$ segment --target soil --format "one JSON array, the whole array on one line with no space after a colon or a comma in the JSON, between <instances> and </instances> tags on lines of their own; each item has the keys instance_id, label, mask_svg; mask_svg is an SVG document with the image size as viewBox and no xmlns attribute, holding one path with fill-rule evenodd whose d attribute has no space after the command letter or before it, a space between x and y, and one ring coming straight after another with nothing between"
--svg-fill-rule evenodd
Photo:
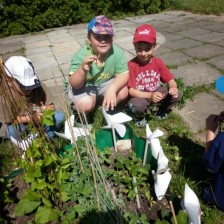
<instances>
[{"instance_id":1,"label":"soil","mask_svg":"<svg viewBox=\"0 0 224 224\"><path fill-rule=\"evenodd\" d=\"M147 217L149 221L154 221L160 219L161 219L161 213L160 215L161 210L166 210L171 213L170 205L169 204L166 198L163 198L163 199L159 201L155 201L155 203L154 205L150 205L149 201L146 199L144 195L139 195L140 207L140 208L137 207L137 203L134 201L129 201L126 199L125 203L127 211L131 211L135 214L145 214ZM114 153L110 156L111 162L109 168L113 168L114 166L114 159L118 154L123 156L124 158L128 158L132 149L128 150L118 150L118 152L115 152L114 149L112 149Z\"/></svg>"},{"instance_id":2,"label":"soil","mask_svg":"<svg viewBox=\"0 0 224 224\"><path fill-rule=\"evenodd\" d=\"M19 175L14 178L12 182L12 186L10 189L10 191L14 197L15 201L15 203L9 203L2 209L4 219L6 219L8 224L18 224L33 223L34 221L34 215L32 214L24 216L19 217L15 215L15 207L19 200L22 196L24 192L28 187L24 182L21 175ZM140 204L141 206L139 210L135 201L130 201L126 200L125 203L126 210L134 212L136 214L145 214L150 222L152 221L152 222L157 219L161 219L161 210L168 210L168 212L171 212L170 207L168 202L165 197L161 201L156 201L154 205L151 206L144 196L145 195L139 195ZM132 150L125 150L123 151L118 151L117 153L113 153L111 156L111 161L115 158L117 154L124 156L126 158L128 158L131 151ZM109 165L111 169L114 165L113 162Z\"/></svg>"},{"instance_id":3,"label":"soil","mask_svg":"<svg viewBox=\"0 0 224 224\"><path fill-rule=\"evenodd\" d=\"M19 175L15 177L12 182L12 186L10 189L11 194L14 198L15 199L15 203L7 203L3 210L4 214L3 214L5 219L7 220L9 224L24 224L34 220L34 215L32 214L25 216L20 216L20 217L15 215L15 210L16 202L18 202L22 197L25 191L28 187L24 182L21 175Z\"/></svg>"}]
</instances>

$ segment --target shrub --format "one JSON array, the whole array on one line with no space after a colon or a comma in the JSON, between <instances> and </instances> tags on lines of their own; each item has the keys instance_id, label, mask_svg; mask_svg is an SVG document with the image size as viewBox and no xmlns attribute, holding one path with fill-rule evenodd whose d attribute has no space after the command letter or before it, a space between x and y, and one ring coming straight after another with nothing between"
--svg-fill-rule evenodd
<instances>
[{"instance_id":1,"label":"shrub","mask_svg":"<svg viewBox=\"0 0 224 224\"><path fill-rule=\"evenodd\" d=\"M76 0L19 0L0 0L0 21L1 25L0 30L0 37L4 37L10 35L21 34L43 30L47 28L51 28L69 25L73 24L89 22L91 18L97 15L103 14L114 20L128 16L140 15L160 12L170 6L171 0L117 0L113 1L107 0L98 0L100 1L86 0L82 1Z\"/></svg>"}]
</instances>

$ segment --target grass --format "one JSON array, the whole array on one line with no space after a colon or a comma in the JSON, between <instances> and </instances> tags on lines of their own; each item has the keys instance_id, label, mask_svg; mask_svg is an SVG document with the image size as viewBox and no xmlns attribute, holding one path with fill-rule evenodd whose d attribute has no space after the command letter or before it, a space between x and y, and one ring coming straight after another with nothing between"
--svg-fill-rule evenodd
<instances>
[{"instance_id":1,"label":"grass","mask_svg":"<svg viewBox=\"0 0 224 224\"><path fill-rule=\"evenodd\" d=\"M211 14L220 15L224 13L224 0L212 0L214 1L208 0L173 0L172 3L172 9L178 10L182 10L189 11L193 13Z\"/></svg>"}]
</instances>

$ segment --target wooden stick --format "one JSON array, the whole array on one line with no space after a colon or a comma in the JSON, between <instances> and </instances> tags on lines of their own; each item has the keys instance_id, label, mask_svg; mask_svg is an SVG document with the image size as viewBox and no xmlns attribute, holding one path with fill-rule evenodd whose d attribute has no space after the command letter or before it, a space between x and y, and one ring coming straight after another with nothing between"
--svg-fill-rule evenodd
<instances>
[{"instance_id":1,"label":"wooden stick","mask_svg":"<svg viewBox=\"0 0 224 224\"><path fill-rule=\"evenodd\" d=\"M172 214L174 219L174 223L177 224L177 222L175 212L173 206L172 201L169 201L170 206Z\"/></svg>"},{"instance_id":2,"label":"wooden stick","mask_svg":"<svg viewBox=\"0 0 224 224\"><path fill-rule=\"evenodd\" d=\"M113 140L114 144L115 152L117 152L117 149L116 138L114 125L113 124L111 125L112 131Z\"/></svg>"},{"instance_id":3,"label":"wooden stick","mask_svg":"<svg viewBox=\"0 0 224 224\"><path fill-rule=\"evenodd\" d=\"M138 192L137 185L134 189L136 194L136 200L138 209L140 209L140 204ZM133 183L136 184L136 177L133 177Z\"/></svg>"}]
</instances>

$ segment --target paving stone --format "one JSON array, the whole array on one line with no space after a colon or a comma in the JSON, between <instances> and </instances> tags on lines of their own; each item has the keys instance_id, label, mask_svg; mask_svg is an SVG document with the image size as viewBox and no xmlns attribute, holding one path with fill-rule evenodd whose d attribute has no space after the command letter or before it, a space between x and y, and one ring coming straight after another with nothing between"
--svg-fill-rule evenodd
<instances>
[{"instance_id":1,"label":"paving stone","mask_svg":"<svg viewBox=\"0 0 224 224\"><path fill-rule=\"evenodd\" d=\"M201 85L207 85L213 83L220 75L219 71L213 68L204 62L196 62L198 63L185 64L187 65L180 66L176 69L171 69L171 72L174 74L175 78L183 78L183 82L184 82L186 86Z\"/></svg>"},{"instance_id":2,"label":"paving stone","mask_svg":"<svg viewBox=\"0 0 224 224\"><path fill-rule=\"evenodd\" d=\"M201 45L202 43L199 41L188 39L181 39L179 40L175 40L164 43L166 44L164 45L170 47L168 48L177 49L182 49L186 48L186 49Z\"/></svg>"},{"instance_id":3,"label":"paving stone","mask_svg":"<svg viewBox=\"0 0 224 224\"><path fill-rule=\"evenodd\" d=\"M182 53L178 52L171 52L169 53L168 53L161 55L161 57L167 65L180 65L185 64L192 58Z\"/></svg>"},{"instance_id":4,"label":"paving stone","mask_svg":"<svg viewBox=\"0 0 224 224\"><path fill-rule=\"evenodd\" d=\"M210 63L214 65L219 69L224 71L224 55L220 55L222 56L218 56L211 59L206 62Z\"/></svg>"},{"instance_id":5,"label":"paving stone","mask_svg":"<svg viewBox=\"0 0 224 224\"><path fill-rule=\"evenodd\" d=\"M24 40L25 44L29 44L33 43L35 44L39 44L39 42L46 41L48 40L47 36L43 33L41 32L38 34L32 34L24 35Z\"/></svg>"},{"instance_id":6,"label":"paving stone","mask_svg":"<svg viewBox=\"0 0 224 224\"><path fill-rule=\"evenodd\" d=\"M12 43L0 43L0 55L2 55L8 53L12 53L20 50L24 50L24 44L23 42L19 40L20 41L16 41Z\"/></svg>"},{"instance_id":7,"label":"paving stone","mask_svg":"<svg viewBox=\"0 0 224 224\"><path fill-rule=\"evenodd\" d=\"M221 112L220 108L224 108L223 107L224 102L212 94L204 93L199 93L201 94L197 94L193 101L188 101L186 105L183 109L179 110L175 109L175 112L178 113L189 126L191 131L196 134L196 137L203 142L205 142L205 121L208 116L212 114L217 114L217 115Z\"/></svg>"},{"instance_id":8,"label":"paving stone","mask_svg":"<svg viewBox=\"0 0 224 224\"><path fill-rule=\"evenodd\" d=\"M25 50L25 54L27 55L28 59L30 55L44 53L51 53L51 48L47 46L46 47L42 47L28 48L26 47L27 50Z\"/></svg>"},{"instance_id":9,"label":"paving stone","mask_svg":"<svg viewBox=\"0 0 224 224\"><path fill-rule=\"evenodd\" d=\"M200 36L210 33L212 32L201 28L196 27L194 28L189 29L191 30L186 30L179 32L175 33L177 34L188 38L194 39L196 39L200 38Z\"/></svg>"},{"instance_id":10,"label":"paving stone","mask_svg":"<svg viewBox=\"0 0 224 224\"><path fill-rule=\"evenodd\" d=\"M190 49L183 50L188 55L192 57L203 59L204 58L209 58L214 57L223 53L224 52L224 48L223 47L219 47L211 44L206 44Z\"/></svg>"}]
</instances>

